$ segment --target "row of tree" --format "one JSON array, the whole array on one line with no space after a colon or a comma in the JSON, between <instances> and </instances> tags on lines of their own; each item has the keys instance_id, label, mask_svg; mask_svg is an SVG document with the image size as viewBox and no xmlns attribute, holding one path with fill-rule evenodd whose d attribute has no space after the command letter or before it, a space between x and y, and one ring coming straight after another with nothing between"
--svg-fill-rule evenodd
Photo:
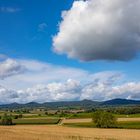
<instances>
[{"instance_id":1,"label":"row of tree","mask_svg":"<svg viewBox=\"0 0 140 140\"><path fill-rule=\"evenodd\" d=\"M132 114L136 114L140 113L140 106L122 106L118 107L111 107L97 108L93 108L85 111L89 113L90 112L95 112L99 110L109 112L115 114L123 114L127 115Z\"/></svg>"}]
</instances>

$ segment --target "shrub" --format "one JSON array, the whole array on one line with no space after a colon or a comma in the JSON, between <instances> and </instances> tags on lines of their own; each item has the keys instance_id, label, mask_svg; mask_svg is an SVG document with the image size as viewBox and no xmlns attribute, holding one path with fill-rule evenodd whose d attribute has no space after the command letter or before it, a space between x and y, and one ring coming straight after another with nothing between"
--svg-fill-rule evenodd
<instances>
[{"instance_id":1,"label":"shrub","mask_svg":"<svg viewBox=\"0 0 140 140\"><path fill-rule=\"evenodd\" d=\"M96 127L103 128L109 128L117 126L116 125L116 121L117 123L116 119L111 113L102 111L96 111L93 116L93 120L96 126Z\"/></svg>"},{"instance_id":2,"label":"shrub","mask_svg":"<svg viewBox=\"0 0 140 140\"><path fill-rule=\"evenodd\" d=\"M46 110L45 115L48 115L48 112Z\"/></svg>"},{"instance_id":3,"label":"shrub","mask_svg":"<svg viewBox=\"0 0 140 140\"><path fill-rule=\"evenodd\" d=\"M14 119L18 119L19 116L18 115L14 115L13 117Z\"/></svg>"},{"instance_id":4,"label":"shrub","mask_svg":"<svg viewBox=\"0 0 140 140\"><path fill-rule=\"evenodd\" d=\"M3 118L2 116L2 122L1 120L2 125L12 125L13 124L12 121L12 117L10 115L4 114Z\"/></svg>"}]
</instances>

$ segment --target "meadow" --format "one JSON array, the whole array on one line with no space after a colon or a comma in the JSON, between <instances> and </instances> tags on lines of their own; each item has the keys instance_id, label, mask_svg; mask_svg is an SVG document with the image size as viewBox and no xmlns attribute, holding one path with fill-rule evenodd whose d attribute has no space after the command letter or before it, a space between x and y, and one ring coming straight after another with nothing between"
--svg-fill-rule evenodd
<instances>
[{"instance_id":1,"label":"meadow","mask_svg":"<svg viewBox=\"0 0 140 140\"><path fill-rule=\"evenodd\" d=\"M14 119L13 122L14 124L19 125L25 124L23 125L27 124L25 125L33 124L31 125L40 124L55 124L59 123L60 119L48 118L25 118L21 119Z\"/></svg>"},{"instance_id":2,"label":"meadow","mask_svg":"<svg viewBox=\"0 0 140 140\"><path fill-rule=\"evenodd\" d=\"M122 129L140 129L140 121L120 121L119 123L118 121L115 128L117 129L121 128ZM96 127L94 123L95 122L70 122L72 123L68 122L70 123L64 123L64 125L72 127L88 128L96 128Z\"/></svg>"}]
</instances>

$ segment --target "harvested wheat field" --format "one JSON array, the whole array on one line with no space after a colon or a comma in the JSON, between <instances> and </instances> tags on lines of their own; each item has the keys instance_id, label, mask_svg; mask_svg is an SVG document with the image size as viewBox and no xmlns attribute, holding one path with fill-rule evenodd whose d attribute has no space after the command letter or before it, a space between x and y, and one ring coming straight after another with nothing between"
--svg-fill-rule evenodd
<instances>
[{"instance_id":1,"label":"harvested wheat field","mask_svg":"<svg viewBox=\"0 0 140 140\"><path fill-rule=\"evenodd\" d=\"M88 128L74 128L61 126L53 125L19 125L16 126L0 126L0 140L139 140L140 138L140 130L136 130L118 129L106 129Z\"/></svg>"}]
</instances>

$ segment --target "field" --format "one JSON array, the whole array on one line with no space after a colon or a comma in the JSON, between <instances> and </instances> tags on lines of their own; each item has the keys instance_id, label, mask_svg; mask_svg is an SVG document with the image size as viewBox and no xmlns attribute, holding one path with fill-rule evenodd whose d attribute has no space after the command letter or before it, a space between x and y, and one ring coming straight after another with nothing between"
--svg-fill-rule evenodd
<instances>
[{"instance_id":1,"label":"field","mask_svg":"<svg viewBox=\"0 0 140 140\"><path fill-rule=\"evenodd\" d=\"M69 118L91 118L93 115L93 113L79 113L77 114L72 114L67 117ZM140 114L135 114L126 115L122 114L124 115L117 114L113 114L118 118L140 118Z\"/></svg>"},{"instance_id":2,"label":"field","mask_svg":"<svg viewBox=\"0 0 140 140\"><path fill-rule=\"evenodd\" d=\"M117 123L116 128L127 129L140 129L140 122L136 121L131 122L133 121L122 121ZM96 128L95 124L92 122L76 122L78 123L74 122L73 123L71 122L72 123L68 122L70 123L65 123L62 125L74 127L87 128Z\"/></svg>"},{"instance_id":3,"label":"field","mask_svg":"<svg viewBox=\"0 0 140 140\"><path fill-rule=\"evenodd\" d=\"M65 116L61 117L57 115L49 115L41 114L41 115L29 113L27 114L22 114L22 118L14 119L14 115L18 115L16 114L12 114L13 119L13 123L17 125L7 126L0 126L0 140L139 140L140 136L140 114L128 115L116 115L117 119L117 124L116 128L110 129L97 129L95 125L91 118L93 114L92 113L88 113L68 114Z\"/></svg>"},{"instance_id":4,"label":"field","mask_svg":"<svg viewBox=\"0 0 140 140\"><path fill-rule=\"evenodd\" d=\"M88 128L75 128L62 126L54 125L17 125L15 126L0 126L0 140L139 140L140 136L140 130L136 130L118 129L106 129Z\"/></svg>"},{"instance_id":5,"label":"field","mask_svg":"<svg viewBox=\"0 0 140 140\"><path fill-rule=\"evenodd\" d=\"M31 119L27 118L28 119L25 118L23 119L17 119L13 120L13 123L16 124L57 124L58 123L60 119L55 119L51 118L53 119L49 118L29 118Z\"/></svg>"},{"instance_id":6,"label":"field","mask_svg":"<svg viewBox=\"0 0 140 140\"><path fill-rule=\"evenodd\" d=\"M92 119L88 118L84 119L65 119L60 123L67 126L77 127L81 127L94 128L96 127L94 123L93 124ZM140 129L140 118L118 118L117 121L116 127L118 128L133 129Z\"/></svg>"}]
</instances>

